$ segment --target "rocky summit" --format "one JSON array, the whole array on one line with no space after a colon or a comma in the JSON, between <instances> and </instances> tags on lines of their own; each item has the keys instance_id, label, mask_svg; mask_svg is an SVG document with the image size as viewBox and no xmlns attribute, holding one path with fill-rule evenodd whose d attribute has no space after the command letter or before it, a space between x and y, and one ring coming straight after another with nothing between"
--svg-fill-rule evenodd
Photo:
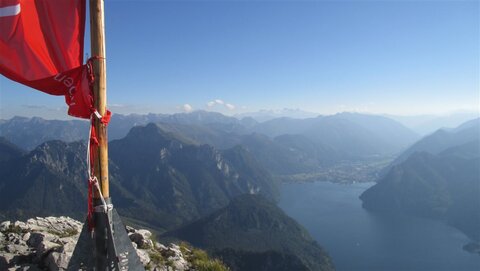
<instances>
[{"instance_id":1,"label":"rocky summit","mask_svg":"<svg viewBox=\"0 0 480 271\"><path fill-rule=\"evenodd\" d=\"M82 228L83 224L69 217L60 217L40 217L29 219L25 222L19 221L5 221L0 224L0 270L18 271L54 270L66 270ZM126 229L141 261L147 270L158 271L177 271L228 270L219 260L210 260L205 252L191 247L185 244L176 245L172 243L167 246L155 241L150 231L142 229L138 230L127 226Z\"/></svg>"}]
</instances>

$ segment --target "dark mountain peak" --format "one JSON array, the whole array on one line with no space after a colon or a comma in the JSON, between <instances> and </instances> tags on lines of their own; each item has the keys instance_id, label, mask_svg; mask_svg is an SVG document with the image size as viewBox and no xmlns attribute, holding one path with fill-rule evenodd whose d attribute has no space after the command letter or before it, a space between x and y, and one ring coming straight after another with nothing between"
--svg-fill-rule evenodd
<instances>
[{"instance_id":1,"label":"dark mountain peak","mask_svg":"<svg viewBox=\"0 0 480 271\"><path fill-rule=\"evenodd\" d=\"M30 120L30 118L19 116L14 116L14 117L9 120L9 121L14 122L24 122Z\"/></svg>"},{"instance_id":2,"label":"dark mountain peak","mask_svg":"<svg viewBox=\"0 0 480 271\"><path fill-rule=\"evenodd\" d=\"M251 253L262 253L275 251L281 254L295 255L306 268L297 270L334 270L330 260L323 250L315 243L305 229L287 215L272 202L259 195L250 195L246 194L233 199L228 206L217 211L206 217L196 221L175 231L165 234L164 237L174 237L190 242L195 245L215 251L222 257L226 249L231 249L227 258L231 260L232 253L238 256L247 251Z\"/></svg>"},{"instance_id":3,"label":"dark mountain peak","mask_svg":"<svg viewBox=\"0 0 480 271\"><path fill-rule=\"evenodd\" d=\"M278 231L296 235L298 237L311 243L312 239L306 231L301 226L288 216L271 201L260 195L252 194L244 194L233 199L228 206L216 213L217 214L212 216L215 217L215 221L221 220L222 225L217 224L216 226L223 226L225 231L232 227L247 232L255 231L260 232L273 232Z\"/></svg>"},{"instance_id":4,"label":"dark mountain peak","mask_svg":"<svg viewBox=\"0 0 480 271\"><path fill-rule=\"evenodd\" d=\"M238 227L243 227L247 230L274 230L272 229L280 230L286 227L292 227L292 230L298 231L307 240L311 240L311 239L299 225L285 215L284 212L277 207L271 201L260 195L252 194L245 194L234 198L224 210L218 211L224 216L231 216L232 222L238 222Z\"/></svg>"},{"instance_id":5,"label":"dark mountain peak","mask_svg":"<svg viewBox=\"0 0 480 271\"><path fill-rule=\"evenodd\" d=\"M181 135L164 129L159 125L152 123L150 123L145 126L137 126L132 128L125 138L128 141L142 141L151 145L163 146L174 145L181 147L182 144L195 144L192 141L187 139Z\"/></svg>"},{"instance_id":6,"label":"dark mountain peak","mask_svg":"<svg viewBox=\"0 0 480 271\"><path fill-rule=\"evenodd\" d=\"M375 210L381 210L391 212L405 212L422 216L437 218L444 220L458 228L474 239L480 240L480 212L479 208L480 204L480 172L478 168L480 161L480 138L464 143L454 140L447 143L455 145L439 152L440 148L447 145L434 146L428 151L414 151L404 160L390 167L387 173L379 180L377 184L366 190L361 196L364 208ZM436 154L430 151L437 150Z\"/></svg>"},{"instance_id":7,"label":"dark mountain peak","mask_svg":"<svg viewBox=\"0 0 480 271\"><path fill-rule=\"evenodd\" d=\"M44 119L42 119L44 118L33 116L35 117L33 117L29 120L34 123L44 123L48 121Z\"/></svg>"},{"instance_id":8,"label":"dark mountain peak","mask_svg":"<svg viewBox=\"0 0 480 271\"><path fill-rule=\"evenodd\" d=\"M175 213L175 220L162 222L164 226L192 220L225 206L231 198L243 193L262 193L272 198L276 192L274 183L270 175L254 161L250 154L242 149L237 148L221 151L207 144L200 145L190 144L171 129L167 131L161 127L165 124L150 124L133 128L126 138L111 141L109 148L111 161L118 166L121 177L120 181L122 186L136 195L151 206L160 206L166 213L161 217L169 216Z\"/></svg>"},{"instance_id":9,"label":"dark mountain peak","mask_svg":"<svg viewBox=\"0 0 480 271\"><path fill-rule=\"evenodd\" d=\"M68 143L58 140L54 140L43 143L28 154L26 157L31 163L42 163L43 165L56 171L64 171L77 168L84 168L86 165L86 144L82 142L76 142Z\"/></svg>"},{"instance_id":10,"label":"dark mountain peak","mask_svg":"<svg viewBox=\"0 0 480 271\"><path fill-rule=\"evenodd\" d=\"M68 143L60 140L51 140L53 141L48 141L41 144L30 153L41 154L58 155L63 155L67 153L71 153L80 152L83 150L86 150L86 143L80 141Z\"/></svg>"}]
</instances>

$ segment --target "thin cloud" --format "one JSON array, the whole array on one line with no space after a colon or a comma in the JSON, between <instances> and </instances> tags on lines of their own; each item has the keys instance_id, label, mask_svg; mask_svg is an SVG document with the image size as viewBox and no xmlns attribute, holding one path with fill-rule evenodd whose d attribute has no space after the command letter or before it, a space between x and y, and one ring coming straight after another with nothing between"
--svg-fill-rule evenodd
<instances>
[{"instance_id":1,"label":"thin cloud","mask_svg":"<svg viewBox=\"0 0 480 271\"><path fill-rule=\"evenodd\" d=\"M226 102L225 107L230 110L234 110L235 108L235 106L233 104L227 103Z\"/></svg>"},{"instance_id":2,"label":"thin cloud","mask_svg":"<svg viewBox=\"0 0 480 271\"><path fill-rule=\"evenodd\" d=\"M183 107L182 107L184 111L188 113L189 112L193 111L193 107L189 104L184 104Z\"/></svg>"},{"instance_id":3,"label":"thin cloud","mask_svg":"<svg viewBox=\"0 0 480 271\"><path fill-rule=\"evenodd\" d=\"M234 104L228 103L221 99L215 99L213 100L208 102L207 105L208 108L212 108L216 106L220 106L229 110L235 110L236 106Z\"/></svg>"}]
</instances>

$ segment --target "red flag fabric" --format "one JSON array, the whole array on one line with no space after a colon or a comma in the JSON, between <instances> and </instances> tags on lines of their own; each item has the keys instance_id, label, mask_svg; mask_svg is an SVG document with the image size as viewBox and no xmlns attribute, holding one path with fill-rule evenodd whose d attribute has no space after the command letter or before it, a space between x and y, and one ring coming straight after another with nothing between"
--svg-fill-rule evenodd
<instances>
[{"instance_id":1,"label":"red flag fabric","mask_svg":"<svg viewBox=\"0 0 480 271\"><path fill-rule=\"evenodd\" d=\"M0 73L10 79L52 95L64 95L69 108L68 113L73 116L84 118L90 118L93 100L89 84L89 65L83 65L83 50L85 26L85 15L86 5L85 0L0 0Z\"/></svg>"}]
</instances>

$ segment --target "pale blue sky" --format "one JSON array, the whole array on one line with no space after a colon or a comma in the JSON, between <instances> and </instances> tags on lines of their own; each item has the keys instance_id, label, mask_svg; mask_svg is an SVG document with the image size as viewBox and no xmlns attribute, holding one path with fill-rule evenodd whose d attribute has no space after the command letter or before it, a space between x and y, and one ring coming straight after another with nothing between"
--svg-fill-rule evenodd
<instances>
[{"instance_id":1,"label":"pale blue sky","mask_svg":"<svg viewBox=\"0 0 480 271\"><path fill-rule=\"evenodd\" d=\"M343 111L356 111L407 115L429 113L443 113L458 110L479 110L480 18L480 1L218 1L106 1L106 6L108 101L113 111L121 113L181 112L184 104L188 104L194 109L206 109L231 114L262 109L297 108L318 113L327 114ZM12 115L38 115L63 117L65 110L62 98L49 96L26 88L0 77L0 118L8 118ZM219 98L225 104L217 103L206 104Z\"/></svg>"}]
</instances>

